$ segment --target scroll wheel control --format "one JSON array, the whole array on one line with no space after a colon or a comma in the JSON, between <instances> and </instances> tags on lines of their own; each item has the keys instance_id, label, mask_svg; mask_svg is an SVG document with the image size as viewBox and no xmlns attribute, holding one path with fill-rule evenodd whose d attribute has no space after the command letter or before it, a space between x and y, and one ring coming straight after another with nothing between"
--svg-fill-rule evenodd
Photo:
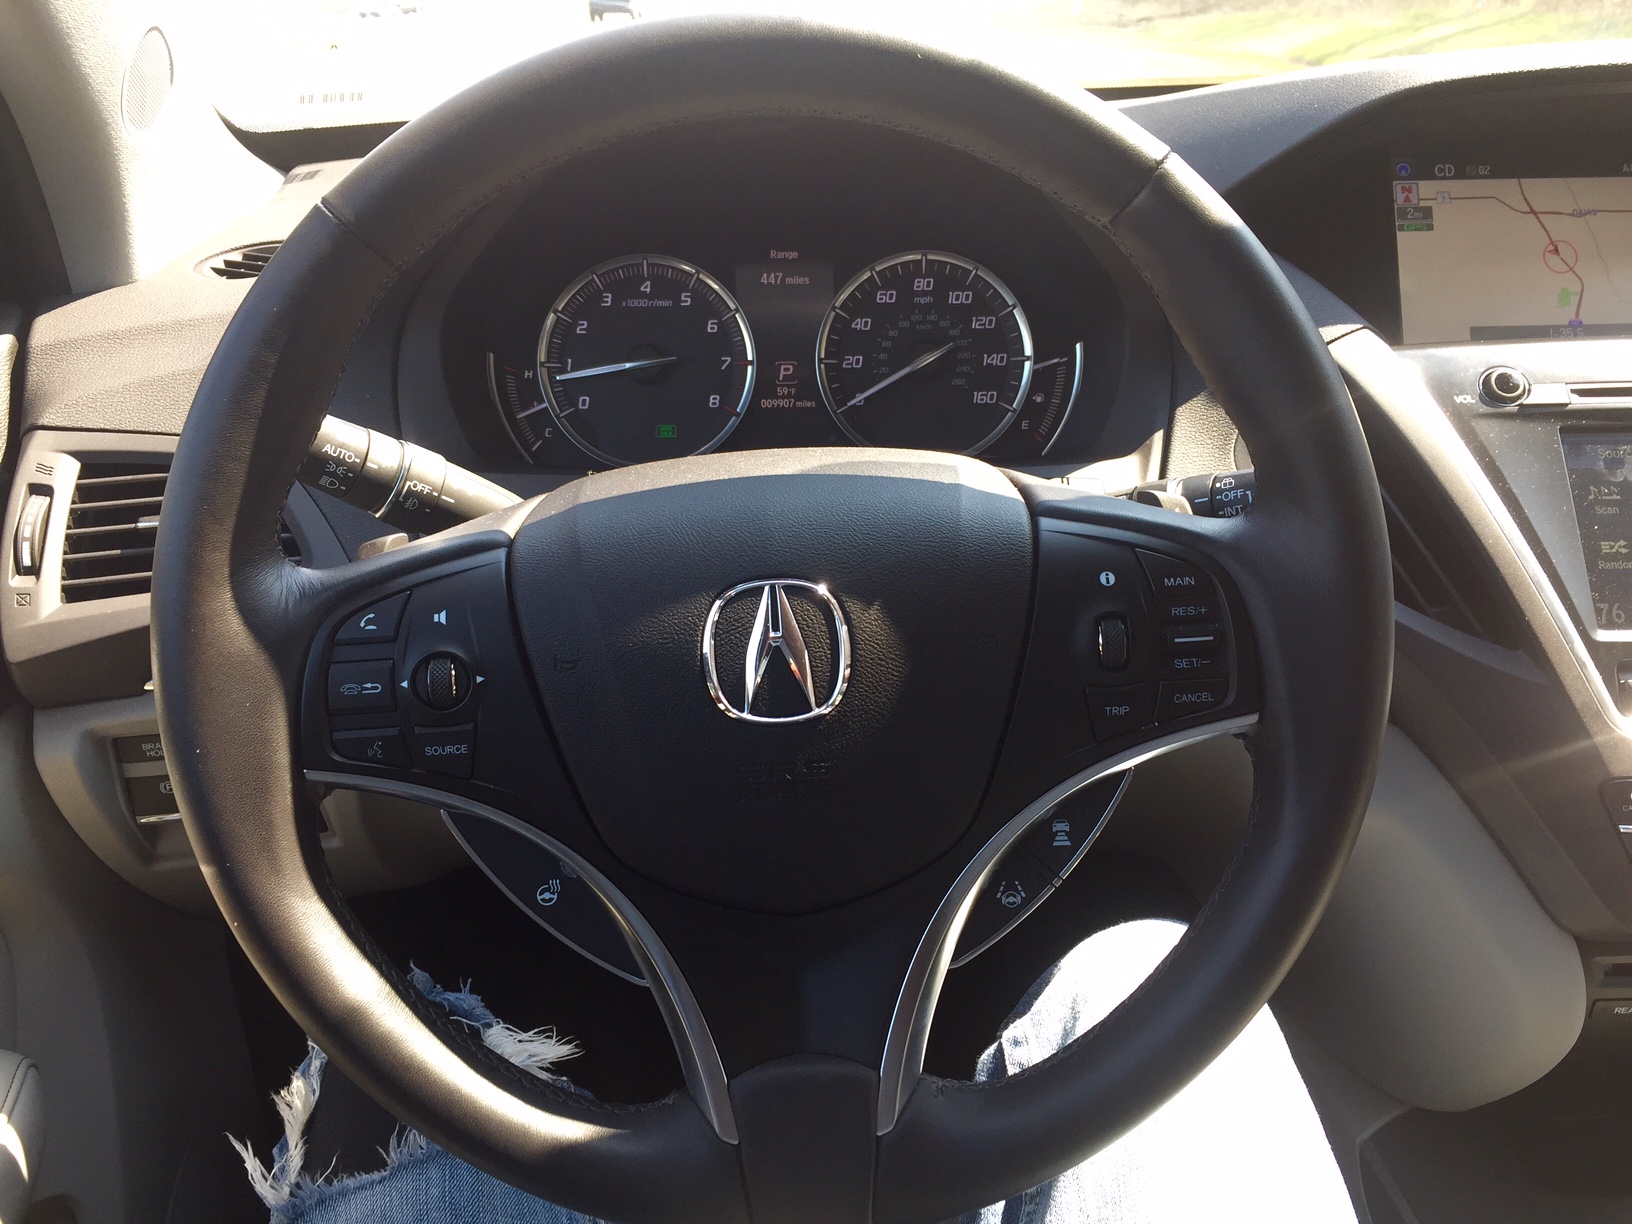
<instances>
[{"instance_id":1,"label":"scroll wheel control","mask_svg":"<svg viewBox=\"0 0 1632 1224\"><path fill-rule=\"evenodd\" d=\"M1121 614L1109 614L1099 618L1097 625L1097 646L1101 667L1107 671L1120 671L1127 667L1130 659L1128 622Z\"/></svg>"},{"instance_id":2,"label":"scroll wheel control","mask_svg":"<svg viewBox=\"0 0 1632 1224\"><path fill-rule=\"evenodd\" d=\"M449 653L437 653L426 658L417 667L414 677L414 690L419 700L434 711L451 711L467 701L473 687L472 673L464 661Z\"/></svg>"}]
</instances>

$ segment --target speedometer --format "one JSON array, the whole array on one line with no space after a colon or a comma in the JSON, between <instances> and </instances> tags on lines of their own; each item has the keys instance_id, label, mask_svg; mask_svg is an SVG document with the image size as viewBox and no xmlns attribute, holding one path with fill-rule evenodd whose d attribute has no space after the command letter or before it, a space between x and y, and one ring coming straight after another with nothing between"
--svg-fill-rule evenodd
<instances>
[{"instance_id":1,"label":"speedometer","mask_svg":"<svg viewBox=\"0 0 1632 1224\"><path fill-rule=\"evenodd\" d=\"M589 453L610 464L628 464L713 451L735 427L747 407L754 379L754 347L747 324L735 300L717 281L692 265L665 256L637 255L608 261L583 274L562 293L548 315L539 340L539 380L547 409L561 429Z\"/></svg>"},{"instance_id":2,"label":"speedometer","mask_svg":"<svg viewBox=\"0 0 1632 1224\"><path fill-rule=\"evenodd\" d=\"M846 285L827 314L818 341L818 381L828 408L843 431L860 444L975 453L992 445L1014 420L1029 388L1033 350L1027 319L1014 297L993 273L961 257L937 251L897 255L866 268Z\"/></svg>"}]
</instances>

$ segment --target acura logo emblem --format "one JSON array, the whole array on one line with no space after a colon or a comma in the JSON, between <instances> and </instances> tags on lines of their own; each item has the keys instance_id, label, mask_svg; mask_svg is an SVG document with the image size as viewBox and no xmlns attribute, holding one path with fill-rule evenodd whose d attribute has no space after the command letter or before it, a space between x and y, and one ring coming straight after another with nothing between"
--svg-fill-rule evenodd
<instances>
[{"instance_id":1,"label":"acura logo emblem","mask_svg":"<svg viewBox=\"0 0 1632 1224\"><path fill-rule=\"evenodd\" d=\"M838 705L848 685L851 662L848 624L840 605L824 584L792 579L745 582L725 592L712 605L704 627L702 650L707 688L719 708L733 718L759 723L799 722L826 715ZM722 613L737 600L753 600L757 603L747 641L740 691L728 693L721 680L719 647L716 641ZM786 668L794 678L799 709L783 714L755 713L755 702L767 688L767 670ZM806 635L820 632L829 639L835 652L830 677L819 692ZM802 627L790 591L807 596L797 600L807 619ZM824 623L817 624L818 611Z\"/></svg>"}]
</instances>

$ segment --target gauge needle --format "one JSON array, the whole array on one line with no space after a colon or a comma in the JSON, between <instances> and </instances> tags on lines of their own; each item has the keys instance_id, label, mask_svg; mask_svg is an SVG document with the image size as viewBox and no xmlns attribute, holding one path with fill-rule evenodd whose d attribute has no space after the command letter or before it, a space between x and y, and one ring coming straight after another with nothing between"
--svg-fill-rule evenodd
<instances>
[{"instance_id":1,"label":"gauge needle","mask_svg":"<svg viewBox=\"0 0 1632 1224\"><path fill-rule=\"evenodd\" d=\"M609 364L553 375L556 381L565 381L620 372L649 368L672 363L678 360L677 356L671 356Z\"/></svg>"},{"instance_id":2,"label":"gauge needle","mask_svg":"<svg viewBox=\"0 0 1632 1224\"><path fill-rule=\"evenodd\" d=\"M924 368L956 347L957 341L947 344L920 357L905 367L858 394L845 404L846 409L858 405L874 394L915 372Z\"/></svg>"}]
</instances>

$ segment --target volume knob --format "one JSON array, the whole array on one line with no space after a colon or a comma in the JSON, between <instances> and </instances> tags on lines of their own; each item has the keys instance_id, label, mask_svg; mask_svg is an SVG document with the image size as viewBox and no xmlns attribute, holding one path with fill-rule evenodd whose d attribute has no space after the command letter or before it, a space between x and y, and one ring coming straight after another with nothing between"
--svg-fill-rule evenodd
<instances>
[{"instance_id":1,"label":"volume knob","mask_svg":"<svg viewBox=\"0 0 1632 1224\"><path fill-rule=\"evenodd\" d=\"M464 661L451 653L441 652L430 655L421 661L415 671L413 682L415 694L423 704L436 711L444 712L456 709L468 699L474 687L471 670Z\"/></svg>"}]
</instances>

